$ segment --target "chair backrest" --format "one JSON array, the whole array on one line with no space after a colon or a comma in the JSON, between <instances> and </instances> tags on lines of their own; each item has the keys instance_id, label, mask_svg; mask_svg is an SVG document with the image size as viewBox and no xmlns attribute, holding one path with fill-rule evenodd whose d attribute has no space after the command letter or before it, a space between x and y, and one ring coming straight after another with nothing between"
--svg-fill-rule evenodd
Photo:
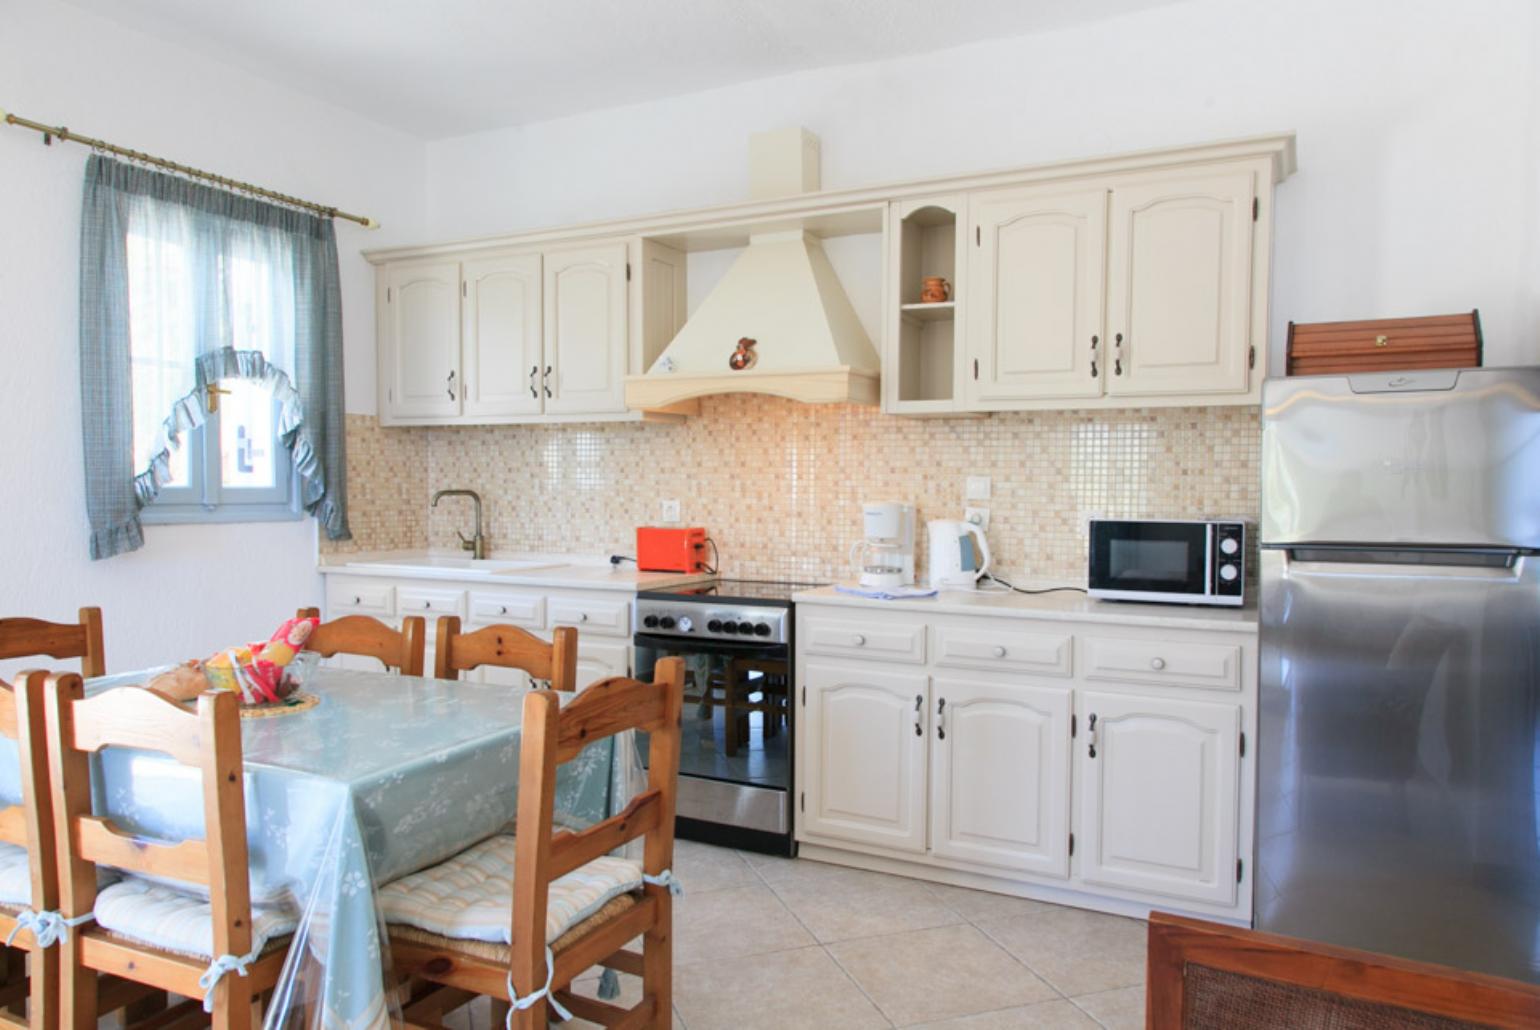
<instances>
[{"instance_id":1,"label":"chair backrest","mask_svg":"<svg viewBox=\"0 0 1540 1030\"><path fill-rule=\"evenodd\" d=\"M43 696L47 673L33 670L20 673L14 686L0 681L0 735L14 741L17 749L22 803L0 809L0 841L28 849L33 909L39 911L56 907L58 890L51 799L48 788L47 738Z\"/></svg>"},{"instance_id":2,"label":"chair backrest","mask_svg":"<svg viewBox=\"0 0 1540 1030\"><path fill-rule=\"evenodd\" d=\"M422 676L424 671L426 632L426 621L420 616L405 617L400 632L369 616L350 615L317 625L302 649L328 657L343 654L371 657L380 661L388 668L409 676ZM297 613L300 618L319 618L319 608L300 608Z\"/></svg>"},{"instance_id":3,"label":"chair backrest","mask_svg":"<svg viewBox=\"0 0 1540 1030\"><path fill-rule=\"evenodd\" d=\"M571 627L556 627L550 644L521 628L510 625L494 625L469 633L462 633L459 616L441 616L437 621L434 676L440 679L458 679L460 673L486 665L523 670L533 678L548 681L554 690L571 691L576 689L577 631Z\"/></svg>"},{"instance_id":4,"label":"chair backrest","mask_svg":"<svg viewBox=\"0 0 1540 1030\"><path fill-rule=\"evenodd\" d=\"M672 657L657 661L652 684L619 677L602 680L588 687L563 709L554 691L535 691L525 696L521 734L512 923L512 969L530 990L543 978L547 898L551 882L638 837L644 837L644 872L655 876L672 866L684 677L684 659ZM589 745L628 729L649 733L648 787L619 813L579 832L555 834L553 824L557 769ZM667 904L667 889L650 885L645 888Z\"/></svg>"},{"instance_id":5,"label":"chair backrest","mask_svg":"<svg viewBox=\"0 0 1540 1030\"><path fill-rule=\"evenodd\" d=\"M1420 1026L1450 1030L1460 1027L1540 1027L1540 986L1416 961L1154 912L1148 924L1147 1026L1161 1030L1215 1030L1242 1025L1259 1030L1284 1030L1301 1025Z\"/></svg>"},{"instance_id":6,"label":"chair backrest","mask_svg":"<svg viewBox=\"0 0 1540 1030\"><path fill-rule=\"evenodd\" d=\"M237 696L231 691L210 691L199 695L193 712L154 690L135 686L117 687L86 699L79 676L69 674L48 676L45 697L56 844L59 857L61 908L67 918L93 910L97 885L95 864L207 885L212 909L214 954L244 955L251 949L251 919L240 719ZM206 838L162 843L127 834L93 813L90 756L106 747L125 747L160 752L201 772Z\"/></svg>"},{"instance_id":7,"label":"chair backrest","mask_svg":"<svg viewBox=\"0 0 1540 1030\"><path fill-rule=\"evenodd\" d=\"M26 617L0 618L0 659L46 656L56 658L81 658L81 674L87 678L106 675L103 640L102 614L100 608L88 607L79 609L79 624L53 623Z\"/></svg>"}]
</instances>

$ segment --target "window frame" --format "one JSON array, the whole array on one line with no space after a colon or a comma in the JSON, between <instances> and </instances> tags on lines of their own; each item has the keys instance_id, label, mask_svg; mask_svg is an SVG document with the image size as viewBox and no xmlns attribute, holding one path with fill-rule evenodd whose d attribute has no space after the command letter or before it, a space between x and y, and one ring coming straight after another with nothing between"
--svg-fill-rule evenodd
<instances>
[{"instance_id":1,"label":"window frame","mask_svg":"<svg viewBox=\"0 0 1540 1030\"><path fill-rule=\"evenodd\" d=\"M220 439L220 411L208 412L204 424L186 431L181 445L188 453L189 482L183 486L163 485L155 499L140 510L141 523L163 525L297 521L305 515L299 504L298 477L289 452L277 431L280 404L272 398L275 430L272 437L275 485L267 488L229 487L223 484L222 455L218 446L209 447L209 441ZM230 494L238 496L239 500L227 499Z\"/></svg>"}]
</instances>

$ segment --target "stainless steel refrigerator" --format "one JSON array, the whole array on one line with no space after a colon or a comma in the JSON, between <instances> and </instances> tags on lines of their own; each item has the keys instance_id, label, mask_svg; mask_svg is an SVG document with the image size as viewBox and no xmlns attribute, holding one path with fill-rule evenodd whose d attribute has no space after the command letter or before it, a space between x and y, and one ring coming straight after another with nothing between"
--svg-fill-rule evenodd
<instances>
[{"instance_id":1,"label":"stainless steel refrigerator","mask_svg":"<svg viewBox=\"0 0 1540 1030\"><path fill-rule=\"evenodd\" d=\"M1259 929L1540 982L1540 556L1540 367L1296 378L1268 381L1262 398L1261 650L1256 919Z\"/></svg>"}]
</instances>

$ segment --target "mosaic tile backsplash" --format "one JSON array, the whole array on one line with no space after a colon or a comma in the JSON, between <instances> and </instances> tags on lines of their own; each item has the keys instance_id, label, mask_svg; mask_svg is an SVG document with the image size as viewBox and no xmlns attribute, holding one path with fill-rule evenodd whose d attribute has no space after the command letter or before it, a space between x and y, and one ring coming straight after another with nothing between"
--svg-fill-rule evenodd
<instances>
[{"instance_id":1,"label":"mosaic tile backsplash","mask_svg":"<svg viewBox=\"0 0 1540 1030\"><path fill-rule=\"evenodd\" d=\"M733 576L829 581L848 577L848 551L860 532L860 502L895 499L917 505L917 561L923 578L925 520L963 517L965 476L990 476L992 489L988 535L996 572L1006 578L1084 582L1087 520L1093 516L1140 517L1258 516L1260 423L1256 409L1243 407L1010 413L967 419L910 419L883 415L875 408L802 404L766 395L705 397L700 416L679 424L624 424L382 429L371 416L348 416L353 541L345 549L456 548L456 530L469 527L468 504L451 500L430 511L427 500L437 488L472 488L484 497L488 543L495 550L634 555L634 527L659 522L661 499L677 498L685 524L705 526L720 552L719 570Z\"/></svg>"}]
</instances>

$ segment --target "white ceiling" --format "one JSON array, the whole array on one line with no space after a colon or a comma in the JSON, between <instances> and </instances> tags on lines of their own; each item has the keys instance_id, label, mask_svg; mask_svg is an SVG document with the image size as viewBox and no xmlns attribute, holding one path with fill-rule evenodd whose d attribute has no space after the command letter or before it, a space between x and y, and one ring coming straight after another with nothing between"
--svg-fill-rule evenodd
<instances>
[{"instance_id":1,"label":"white ceiling","mask_svg":"<svg viewBox=\"0 0 1540 1030\"><path fill-rule=\"evenodd\" d=\"M1174 0L261 0L236 4L205 0L70 0L76 5L141 31L193 48L423 138L432 139L537 121L812 68L876 60L1102 19Z\"/></svg>"}]
</instances>

